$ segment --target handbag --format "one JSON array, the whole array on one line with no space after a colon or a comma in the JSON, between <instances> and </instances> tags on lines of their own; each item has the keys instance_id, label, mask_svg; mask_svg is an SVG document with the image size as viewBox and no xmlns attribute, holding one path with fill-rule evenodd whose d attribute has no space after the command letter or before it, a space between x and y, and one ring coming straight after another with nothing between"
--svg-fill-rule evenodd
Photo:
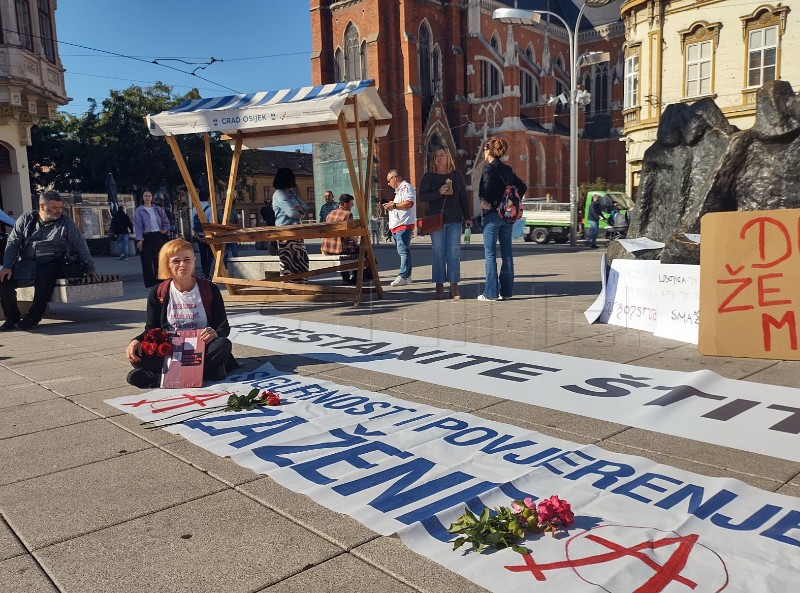
<instances>
[{"instance_id":1,"label":"handbag","mask_svg":"<svg viewBox=\"0 0 800 593\"><path fill-rule=\"evenodd\" d=\"M70 254L68 251L63 257L62 264L62 270L64 278L81 278L86 275L86 268L85 261L79 256Z\"/></svg>"},{"instance_id":2,"label":"handbag","mask_svg":"<svg viewBox=\"0 0 800 593\"><path fill-rule=\"evenodd\" d=\"M430 215L417 219L416 224L418 230L418 234L423 235L428 235L443 228L444 224L444 219L443 214L447 198L446 194L442 203L442 207L439 213Z\"/></svg>"}]
</instances>

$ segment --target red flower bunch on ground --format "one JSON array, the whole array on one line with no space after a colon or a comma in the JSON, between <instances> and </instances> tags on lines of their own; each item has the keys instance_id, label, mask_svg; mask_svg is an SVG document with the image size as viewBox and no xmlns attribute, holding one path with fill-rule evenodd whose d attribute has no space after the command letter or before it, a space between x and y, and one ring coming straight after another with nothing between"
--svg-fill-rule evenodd
<instances>
[{"instance_id":1,"label":"red flower bunch on ground","mask_svg":"<svg viewBox=\"0 0 800 593\"><path fill-rule=\"evenodd\" d=\"M280 396L277 394L269 390L268 390L261 393L261 402L269 406L279 406L281 403Z\"/></svg>"},{"instance_id":2,"label":"red flower bunch on ground","mask_svg":"<svg viewBox=\"0 0 800 593\"><path fill-rule=\"evenodd\" d=\"M153 328L145 333L142 340L142 350L145 355L152 356L168 356L172 354L172 347L167 334L162 328Z\"/></svg>"},{"instance_id":3,"label":"red flower bunch on ground","mask_svg":"<svg viewBox=\"0 0 800 593\"><path fill-rule=\"evenodd\" d=\"M454 550L467 543L472 544L472 550L480 553L487 549L501 549L509 547L519 553L526 553L528 548L515 544L530 532L550 532L553 536L558 529L564 528L574 522L574 515L568 503L554 495L548 499L544 499L537 504L531 497L513 501L509 507L497 507L492 511L485 507L478 517L468 509L446 531L458 536L454 542Z\"/></svg>"}]
</instances>

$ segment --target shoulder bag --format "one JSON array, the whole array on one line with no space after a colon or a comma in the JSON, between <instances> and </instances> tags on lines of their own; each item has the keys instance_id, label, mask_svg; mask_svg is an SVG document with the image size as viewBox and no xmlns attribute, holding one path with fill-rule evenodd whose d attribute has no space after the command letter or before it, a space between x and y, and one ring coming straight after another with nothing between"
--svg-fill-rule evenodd
<instances>
[{"instance_id":1,"label":"shoulder bag","mask_svg":"<svg viewBox=\"0 0 800 593\"><path fill-rule=\"evenodd\" d=\"M444 219L443 214L446 202L448 196L444 196L441 210L439 213L427 216L417 219L416 224L419 235L428 235L443 228L444 224Z\"/></svg>"}]
</instances>

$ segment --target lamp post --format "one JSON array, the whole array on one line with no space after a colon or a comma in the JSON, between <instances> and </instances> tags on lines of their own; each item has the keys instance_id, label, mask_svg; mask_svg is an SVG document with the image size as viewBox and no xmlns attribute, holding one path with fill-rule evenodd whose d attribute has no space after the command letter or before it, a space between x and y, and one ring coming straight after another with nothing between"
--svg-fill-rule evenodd
<instances>
[{"instance_id":1,"label":"lamp post","mask_svg":"<svg viewBox=\"0 0 800 593\"><path fill-rule=\"evenodd\" d=\"M581 20L586 7L602 7L613 0L585 0L579 11L573 31L563 17L553 12L542 10L526 10L513 8L497 9L493 12L493 19L506 24L531 25L540 23L542 15L547 15L557 18L564 26L568 35L570 63L570 94L569 98L570 112L570 138L569 142L570 160L570 244L574 248L577 244L578 212L577 208L578 196L577 177L578 159L578 112L577 73L581 60L585 64L598 63L609 58L606 52L591 52L582 56L578 56L578 35Z\"/></svg>"}]
</instances>

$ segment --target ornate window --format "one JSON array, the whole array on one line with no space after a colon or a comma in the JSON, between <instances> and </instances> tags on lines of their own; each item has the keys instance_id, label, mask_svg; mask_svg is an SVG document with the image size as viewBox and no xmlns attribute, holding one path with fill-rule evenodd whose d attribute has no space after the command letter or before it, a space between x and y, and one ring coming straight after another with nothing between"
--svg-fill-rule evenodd
<instances>
[{"instance_id":1,"label":"ornate window","mask_svg":"<svg viewBox=\"0 0 800 593\"><path fill-rule=\"evenodd\" d=\"M481 98L499 96L503 94L503 84L501 72L493 63L487 60L480 60L481 68Z\"/></svg>"},{"instance_id":2,"label":"ornate window","mask_svg":"<svg viewBox=\"0 0 800 593\"><path fill-rule=\"evenodd\" d=\"M529 43L525 51L525 55L528 61L533 65L535 65L535 52L532 45Z\"/></svg>"},{"instance_id":3,"label":"ornate window","mask_svg":"<svg viewBox=\"0 0 800 593\"><path fill-rule=\"evenodd\" d=\"M748 39L748 62L747 87L757 87L776 79L778 42L778 26L749 30Z\"/></svg>"},{"instance_id":4,"label":"ornate window","mask_svg":"<svg viewBox=\"0 0 800 593\"><path fill-rule=\"evenodd\" d=\"M344 38L345 44L344 57L345 65L344 78L348 81L359 80L361 75L361 51L359 41L359 34L357 29L353 23L349 23L346 29Z\"/></svg>"},{"instance_id":5,"label":"ornate window","mask_svg":"<svg viewBox=\"0 0 800 593\"><path fill-rule=\"evenodd\" d=\"M713 93L714 54L719 41L720 31L722 27L721 23L709 23L701 21L693 24L688 28L679 32L682 44L681 46L684 57L684 97L690 98L709 95Z\"/></svg>"},{"instance_id":6,"label":"ornate window","mask_svg":"<svg viewBox=\"0 0 800 593\"><path fill-rule=\"evenodd\" d=\"M500 45L499 40L496 33L494 33L491 38L490 43L491 47L500 54Z\"/></svg>"},{"instance_id":7,"label":"ornate window","mask_svg":"<svg viewBox=\"0 0 800 593\"><path fill-rule=\"evenodd\" d=\"M427 24L423 22L420 26L417 48L418 57L419 77L421 88L421 94L426 99L433 97L433 89L431 71L431 32Z\"/></svg>"},{"instance_id":8,"label":"ornate window","mask_svg":"<svg viewBox=\"0 0 800 593\"><path fill-rule=\"evenodd\" d=\"M33 51L33 40L30 15L30 8L28 0L16 0L17 24L21 44L30 51Z\"/></svg>"},{"instance_id":9,"label":"ornate window","mask_svg":"<svg viewBox=\"0 0 800 593\"><path fill-rule=\"evenodd\" d=\"M638 52L628 54L625 59L624 76L624 95L623 108L627 109L639 106L638 88L639 76L639 57Z\"/></svg>"},{"instance_id":10,"label":"ornate window","mask_svg":"<svg viewBox=\"0 0 800 593\"><path fill-rule=\"evenodd\" d=\"M531 73L526 70L520 70L521 103L522 106L531 105L537 105L539 102L539 88L537 80Z\"/></svg>"},{"instance_id":11,"label":"ornate window","mask_svg":"<svg viewBox=\"0 0 800 593\"><path fill-rule=\"evenodd\" d=\"M759 7L750 15L740 17L743 25L743 39L747 46L746 87L751 88L758 87L769 81L780 79L779 66L780 62L781 40L785 31L787 16L789 8L778 4L777 8L769 5Z\"/></svg>"},{"instance_id":12,"label":"ornate window","mask_svg":"<svg viewBox=\"0 0 800 593\"><path fill-rule=\"evenodd\" d=\"M592 70L593 72L593 79L591 103L591 110L596 113L609 111L609 72L607 63L602 63L594 66Z\"/></svg>"},{"instance_id":13,"label":"ornate window","mask_svg":"<svg viewBox=\"0 0 800 593\"><path fill-rule=\"evenodd\" d=\"M55 50L52 31L52 18L49 4L49 0L38 0L38 21L42 46L46 57L49 61L55 63Z\"/></svg>"},{"instance_id":14,"label":"ornate window","mask_svg":"<svg viewBox=\"0 0 800 593\"><path fill-rule=\"evenodd\" d=\"M711 41L704 41L699 43L690 44L685 47L685 84L684 97L690 97L702 96L711 94L712 56L712 45Z\"/></svg>"},{"instance_id":15,"label":"ornate window","mask_svg":"<svg viewBox=\"0 0 800 593\"><path fill-rule=\"evenodd\" d=\"M362 41L360 48L360 60L361 70L360 77L362 81L368 79L367 63L366 48L366 41Z\"/></svg>"},{"instance_id":16,"label":"ornate window","mask_svg":"<svg viewBox=\"0 0 800 593\"><path fill-rule=\"evenodd\" d=\"M435 45L432 51L432 65L431 70L433 91L435 96L441 97L442 93L441 66L441 54L438 45Z\"/></svg>"},{"instance_id":17,"label":"ornate window","mask_svg":"<svg viewBox=\"0 0 800 593\"><path fill-rule=\"evenodd\" d=\"M337 48L334 53L334 82L337 83L345 81L345 75L344 54L341 48Z\"/></svg>"}]
</instances>

